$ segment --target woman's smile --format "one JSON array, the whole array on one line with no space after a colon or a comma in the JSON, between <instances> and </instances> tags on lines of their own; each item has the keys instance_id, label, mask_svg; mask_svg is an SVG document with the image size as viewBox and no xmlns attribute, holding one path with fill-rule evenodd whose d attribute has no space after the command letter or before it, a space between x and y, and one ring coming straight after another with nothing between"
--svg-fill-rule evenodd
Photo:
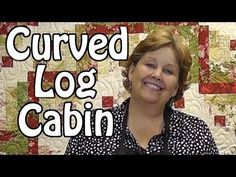
<instances>
[{"instance_id":1,"label":"woman's smile","mask_svg":"<svg viewBox=\"0 0 236 177\"><path fill-rule=\"evenodd\" d=\"M143 84L144 86L152 90L160 92L161 91L165 89L165 87L163 83L162 82L148 79L144 79Z\"/></svg>"}]
</instances>

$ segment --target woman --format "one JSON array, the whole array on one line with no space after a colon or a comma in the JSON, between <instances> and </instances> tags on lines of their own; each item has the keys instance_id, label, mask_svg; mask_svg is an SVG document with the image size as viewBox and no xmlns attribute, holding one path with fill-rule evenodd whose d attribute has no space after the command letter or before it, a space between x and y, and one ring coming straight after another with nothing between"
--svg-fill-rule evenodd
<instances>
[{"instance_id":1,"label":"woman","mask_svg":"<svg viewBox=\"0 0 236 177\"><path fill-rule=\"evenodd\" d=\"M184 92L188 87L188 75L192 62L190 53L188 49L180 39L174 28L161 28L155 32L149 35L137 45L129 59L126 68L122 74L124 77L124 87L130 92L131 96L120 105L111 109L114 119L114 131L113 136L109 137L101 136L103 137L86 137L82 133L75 137L71 138L67 147L65 154L76 154L80 155L87 154L152 154L195 155L193 154L218 154L218 150L209 128L204 121L198 118L176 110L171 108L173 102L182 97ZM106 123L104 120L103 124L105 127Z\"/></svg>"}]
</instances>

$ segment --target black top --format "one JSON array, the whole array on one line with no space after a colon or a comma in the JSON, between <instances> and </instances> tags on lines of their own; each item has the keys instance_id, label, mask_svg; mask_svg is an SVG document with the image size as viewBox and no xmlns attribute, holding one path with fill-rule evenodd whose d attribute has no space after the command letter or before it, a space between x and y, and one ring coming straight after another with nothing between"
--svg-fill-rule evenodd
<instances>
[{"instance_id":1,"label":"black top","mask_svg":"<svg viewBox=\"0 0 236 177\"><path fill-rule=\"evenodd\" d=\"M129 99L127 99L119 106L110 109L113 115L114 120L113 131L113 136L107 137L105 135L106 128L103 129L103 136L97 138L94 133L94 117L91 118L93 136L89 137L85 136L83 129L77 136L70 138L65 154L68 155L103 155L138 154L162 154L185 155L211 155L215 155L219 153L211 133L206 123L202 120L198 118L179 111L173 109L169 107L166 108L164 114L165 126L160 134L153 136L150 140L146 149L142 148L135 139L127 126L128 109L129 103ZM106 121L104 118L102 122L102 127L105 127L106 127Z\"/></svg>"}]
</instances>

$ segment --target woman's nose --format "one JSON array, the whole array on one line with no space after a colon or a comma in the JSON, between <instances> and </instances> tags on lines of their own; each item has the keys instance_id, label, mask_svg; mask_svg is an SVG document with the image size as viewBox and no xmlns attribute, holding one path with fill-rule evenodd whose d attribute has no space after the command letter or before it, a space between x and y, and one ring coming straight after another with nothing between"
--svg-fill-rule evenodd
<instances>
[{"instance_id":1,"label":"woman's nose","mask_svg":"<svg viewBox=\"0 0 236 177\"><path fill-rule=\"evenodd\" d=\"M162 73L161 69L156 69L154 72L153 70L152 77L158 80L162 80Z\"/></svg>"}]
</instances>

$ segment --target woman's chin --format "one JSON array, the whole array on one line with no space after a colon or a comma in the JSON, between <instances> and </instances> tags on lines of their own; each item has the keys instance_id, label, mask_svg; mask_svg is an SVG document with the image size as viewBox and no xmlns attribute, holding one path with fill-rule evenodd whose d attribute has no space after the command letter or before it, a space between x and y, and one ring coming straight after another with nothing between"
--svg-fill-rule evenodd
<instances>
[{"instance_id":1,"label":"woman's chin","mask_svg":"<svg viewBox=\"0 0 236 177\"><path fill-rule=\"evenodd\" d=\"M156 97L152 95L145 95L143 98L144 101L150 104L154 104L160 101L160 97Z\"/></svg>"}]
</instances>

